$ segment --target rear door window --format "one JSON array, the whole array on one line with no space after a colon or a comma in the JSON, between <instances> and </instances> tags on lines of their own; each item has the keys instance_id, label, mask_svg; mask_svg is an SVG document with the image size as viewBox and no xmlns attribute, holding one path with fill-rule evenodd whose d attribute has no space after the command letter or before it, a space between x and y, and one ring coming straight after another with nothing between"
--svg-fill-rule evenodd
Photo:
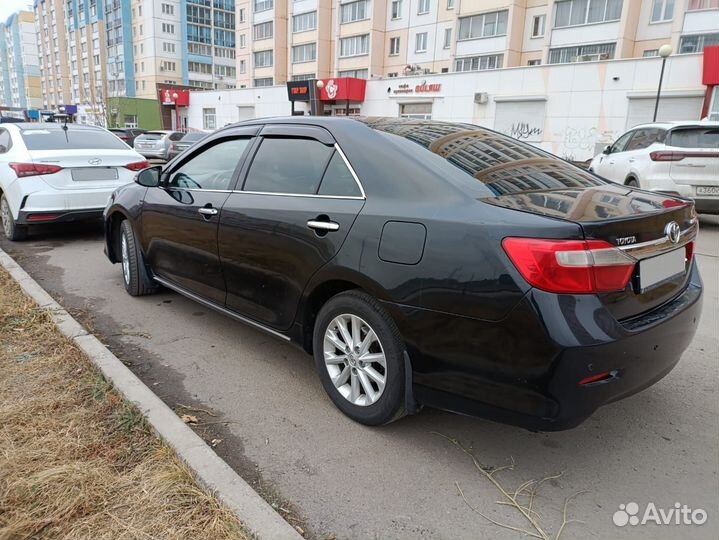
<instances>
[{"instance_id":1,"label":"rear door window","mask_svg":"<svg viewBox=\"0 0 719 540\"><path fill-rule=\"evenodd\" d=\"M183 138L185 134L182 132L174 132L176 133L172 133L169 138L170 141L178 141L182 139Z\"/></svg>"},{"instance_id":2,"label":"rear door window","mask_svg":"<svg viewBox=\"0 0 719 540\"><path fill-rule=\"evenodd\" d=\"M335 151L327 167L318 191L319 195L350 197L357 197L362 195L358 185L351 172L346 165L339 152Z\"/></svg>"},{"instance_id":3,"label":"rear door window","mask_svg":"<svg viewBox=\"0 0 719 540\"><path fill-rule=\"evenodd\" d=\"M677 128L670 131L669 139L667 144L672 147L689 148L695 148L719 150L719 128L701 127L694 127L692 128Z\"/></svg>"},{"instance_id":4,"label":"rear door window","mask_svg":"<svg viewBox=\"0 0 719 540\"><path fill-rule=\"evenodd\" d=\"M293 194L316 194L324 173L334 149L314 139L273 137L263 139L250 167L244 187L244 191Z\"/></svg>"},{"instance_id":5,"label":"rear door window","mask_svg":"<svg viewBox=\"0 0 719 540\"><path fill-rule=\"evenodd\" d=\"M22 138L28 150L57 150L80 149L108 149L127 150L127 146L118 137L107 131L96 129L75 129L70 127L66 130L60 129L46 129L40 128L24 129L21 133Z\"/></svg>"}]
</instances>

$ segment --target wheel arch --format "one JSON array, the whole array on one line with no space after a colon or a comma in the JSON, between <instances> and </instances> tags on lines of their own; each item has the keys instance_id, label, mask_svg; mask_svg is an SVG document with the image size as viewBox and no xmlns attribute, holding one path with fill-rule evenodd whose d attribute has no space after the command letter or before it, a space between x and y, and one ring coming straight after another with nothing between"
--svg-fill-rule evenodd
<instances>
[{"instance_id":1,"label":"wheel arch","mask_svg":"<svg viewBox=\"0 0 719 540\"><path fill-rule=\"evenodd\" d=\"M130 219L128 215L119 208L114 208L108 215L105 221L105 228L106 242L108 253L108 258L114 263L120 262L116 251L120 243L121 225L123 221Z\"/></svg>"},{"instance_id":2,"label":"wheel arch","mask_svg":"<svg viewBox=\"0 0 719 540\"><path fill-rule=\"evenodd\" d=\"M633 172L630 172L626 177L624 183L624 185L629 185L627 184L631 181L635 181L641 188L640 184L639 179L637 174Z\"/></svg>"}]
</instances>

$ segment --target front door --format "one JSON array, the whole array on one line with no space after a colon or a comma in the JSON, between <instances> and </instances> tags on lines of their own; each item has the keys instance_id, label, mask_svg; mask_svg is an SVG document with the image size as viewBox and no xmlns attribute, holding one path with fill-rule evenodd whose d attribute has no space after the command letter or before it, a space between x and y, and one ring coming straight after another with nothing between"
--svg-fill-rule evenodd
<instances>
[{"instance_id":1,"label":"front door","mask_svg":"<svg viewBox=\"0 0 719 540\"><path fill-rule=\"evenodd\" d=\"M251 137L230 137L205 144L177 166L163 174L163 184L157 188L149 188L143 204L142 215L142 241L147 260L156 275L206 299L224 306L226 290L219 259L217 242L218 226L223 205L228 198L243 156L250 144Z\"/></svg>"},{"instance_id":2,"label":"front door","mask_svg":"<svg viewBox=\"0 0 719 540\"><path fill-rule=\"evenodd\" d=\"M274 127L275 135L262 137L246 177L243 190L232 193L225 204L220 221L219 250L227 285L227 307L250 318L280 330L286 330L291 326L304 288L313 274L334 257L341 246L364 203L363 193L341 154L330 141L312 138L312 132L322 128L307 128L306 136L282 136Z\"/></svg>"}]
</instances>

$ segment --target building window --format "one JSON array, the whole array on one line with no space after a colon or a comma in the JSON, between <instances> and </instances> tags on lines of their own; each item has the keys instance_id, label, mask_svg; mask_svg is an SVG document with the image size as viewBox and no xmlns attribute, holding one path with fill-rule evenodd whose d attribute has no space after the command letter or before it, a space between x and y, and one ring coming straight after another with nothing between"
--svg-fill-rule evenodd
<instances>
[{"instance_id":1,"label":"building window","mask_svg":"<svg viewBox=\"0 0 719 540\"><path fill-rule=\"evenodd\" d=\"M232 78L236 77L236 68L232 66L228 66L219 64L214 64L214 76L221 78L227 77Z\"/></svg>"},{"instance_id":2,"label":"building window","mask_svg":"<svg viewBox=\"0 0 719 540\"><path fill-rule=\"evenodd\" d=\"M239 47L241 48L245 48L246 46L246 35L244 34L240 34L239 37Z\"/></svg>"},{"instance_id":3,"label":"building window","mask_svg":"<svg viewBox=\"0 0 719 540\"><path fill-rule=\"evenodd\" d=\"M646 58L647 57L655 57L659 55L659 53L658 49L650 49L644 51L642 56Z\"/></svg>"},{"instance_id":4,"label":"building window","mask_svg":"<svg viewBox=\"0 0 719 540\"><path fill-rule=\"evenodd\" d=\"M390 56L394 56L399 55L400 49L400 38L398 37L394 37L390 38L390 47L389 54Z\"/></svg>"},{"instance_id":5,"label":"building window","mask_svg":"<svg viewBox=\"0 0 719 540\"><path fill-rule=\"evenodd\" d=\"M693 10L712 9L719 9L719 0L689 0L687 10L689 11Z\"/></svg>"},{"instance_id":6,"label":"building window","mask_svg":"<svg viewBox=\"0 0 719 540\"><path fill-rule=\"evenodd\" d=\"M415 52L419 53L426 52L427 48L427 32L424 32L416 34L416 41Z\"/></svg>"},{"instance_id":7,"label":"building window","mask_svg":"<svg viewBox=\"0 0 719 540\"><path fill-rule=\"evenodd\" d=\"M452 29L447 27L444 31L444 42L443 47L448 50L451 46L452 36Z\"/></svg>"},{"instance_id":8,"label":"building window","mask_svg":"<svg viewBox=\"0 0 719 540\"><path fill-rule=\"evenodd\" d=\"M401 16L402 6L402 0L393 0L391 4L391 18L394 19L400 19L402 15Z\"/></svg>"},{"instance_id":9,"label":"building window","mask_svg":"<svg viewBox=\"0 0 719 540\"><path fill-rule=\"evenodd\" d=\"M164 33L173 34L175 33L174 28L174 24L164 23L162 23L162 32Z\"/></svg>"},{"instance_id":10,"label":"building window","mask_svg":"<svg viewBox=\"0 0 719 540\"><path fill-rule=\"evenodd\" d=\"M308 31L315 30L317 26L317 11L312 11L310 12L304 13L293 16L293 32L298 33Z\"/></svg>"},{"instance_id":11,"label":"building window","mask_svg":"<svg viewBox=\"0 0 719 540\"><path fill-rule=\"evenodd\" d=\"M614 58L616 43L606 43L604 44L597 44L560 48L550 49L548 64L570 63L590 61L607 60Z\"/></svg>"},{"instance_id":12,"label":"building window","mask_svg":"<svg viewBox=\"0 0 719 540\"><path fill-rule=\"evenodd\" d=\"M239 21L240 23L244 23L246 21L245 8L241 8L239 11Z\"/></svg>"},{"instance_id":13,"label":"building window","mask_svg":"<svg viewBox=\"0 0 719 540\"><path fill-rule=\"evenodd\" d=\"M340 22L343 24L363 20L368 18L368 9L367 11L368 0L360 0L340 5Z\"/></svg>"},{"instance_id":14,"label":"building window","mask_svg":"<svg viewBox=\"0 0 719 540\"><path fill-rule=\"evenodd\" d=\"M541 60L539 59L535 59L533 60L529 60L527 65L530 66L536 66L541 65Z\"/></svg>"},{"instance_id":15,"label":"building window","mask_svg":"<svg viewBox=\"0 0 719 540\"><path fill-rule=\"evenodd\" d=\"M555 28L619 20L621 15L623 0L564 0L556 3L555 20Z\"/></svg>"},{"instance_id":16,"label":"building window","mask_svg":"<svg viewBox=\"0 0 719 540\"><path fill-rule=\"evenodd\" d=\"M713 93L710 104L708 120L713 121L719 121L719 86L714 86Z\"/></svg>"},{"instance_id":17,"label":"building window","mask_svg":"<svg viewBox=\"0 0 719 540\"><path fill-rule=\"evenodd\" d=\"M400 105L400 118L408 118L426 120L431 120L432 114L432 103L404 103Z\"/></svg>"},{"instance_id":18,"label":"building window","mask_svg":"<svg viewBox=\"0 0 719 540\"><path fill-rule=\"evenodd\" d=\"M369 79L369 73L368 69L359 69L357 70L346 70L338 71L338 77L342 78L343 77L350 78L365 79Z\"/></svg>"},{"instance_id":19,"label":"building window","mask_svg":"<svg viewBox=\"0 0 719 540\"><path fill-rule=\"evenodd\" d=\"M210 74L212 73L212 64L208 64L199 62L192 62L191 60L188 64L188 70L193 73Z\"/></svg>"},{"instance_id":20,"label":"building window","mask_svg":"<svg viewBox=\"0 0 719 540\"><path fill-rule=\"evenodd\" d=\"M242 74L246 73L246 61L244 60L240 60L239 65L240 73Z\"/></svg>"},{"instance_id":21,"label":"building window","mask_svg":"<svg viewBox=\"0 0 719 540\"><path fill-rule=\"evenodd\" d=\"M203 108L203 129L212 130L216 129L216 108Z\"/></svg>"},{"instance_id":22,"label":"building window","mask_svg":"<svg viewBox=\"0 0 719 540\"><path fill-rule=\"evenodd\" d=\"M273 21L270 21L254 25L254 40L258 41L266 39L271 39L273 36Z\"/></svg>"},{"instance_id":23,"label":"building window","mask_svg":"<svg viewBox=\"0 0 719 540\"><path fill-rule=\"evenodd\" d=\"M719 33L714 33L710 34L705 34L681 36L679 46L679 54L702 52L706 47L719 45Z\"/></svg>"},{"instance_id":24,"label":"building window","mask_svg":"<svg viewBox=\"0 0 719 540\"><path fill-rule=\"evenodd\" d=\"M546 17L543 13L542 15L538 15L533 17L532 29L532 33L531 37L536 38L544 36L545 30L545 25Z\"/></svg>"},{"instance_id":25,"label":"building window","mask_svg":"<svg viewBox=\"0 0 719 540\"><path fill-rule=\"evenodd\" d=\"M454 9L455 5L455 0L447 0L447 4L446 9L449 10Z\"/></svg>"},{"instance_id":26,"label":"building window","mask_svg":"<svg viewBox=\"0 0 719 540\"><path fill-rule=\"evenodd\" d=\"M187 4L187 21L191 23L195 23L209 26L211 23L211 11L209 7L205 7Z\"/></svg>"},{"instance_id":27,"label":"building window","mask_svg":"<svg viewBox=\"0 0 719 540\"><path fill-rule=\"evenodd\" d=\"M254 79L254 87L268 87L273 85L273 79L272 77L269 77L265 78L258 78Z\"/></svg>"},{"instance_id":28,"label":"building window","mask_svg":"<svg viewBox=\"0 0 719 540\"><path fill-rule=\"evenodd\" d=\"M298 45L292 47L292 63L295 64L307 62L311 62L316 60L316 43L307 43L309 44Z\"/></svg>"},{"instance_id":29,"label":"building window","mask_svg":"<svg viewBox=\"0 0 719 540\"><path fill-rule=\"evenodd\" d=\"M273 50L267 50L265 51L259 51L254 53L254 65L256 68L271 67L273 64Z\"/></svg>"},{"instance_id":30,"label":"building window","mask_svg":"<svg viewBox=\"0 0 719 540\"><path fill-rule=\"evenodd\" d=\"M125 114L124 117L124 127L127 128L137 128L138 126L137 115L131 115Z\"/></svg>"},{"instance_id":31,"label":"building window","mask_svg":"<svg viewBox=\"0 0 719 540\"><path fill-rule=\"evenodd\" d=\"M424 14L429 13L430 9L430 0L419 0L418 3L418 15L420 14Z\"/></svg>"},{"instance_id":32,"label":"building window","mask_svg":"<svg viewBox=\"0 0 719 540\"><path fill-rule=\"evenodd\" d=\"M674 5L675 1L673 0L654 0L651 17L651 22L659 22L668 21L672 20L673 16Z\"/></svg>"},{"instance_id":33,"label":"building window","mask_svg":"<svg viewBox=\"0 0 719 540\"><path fill-rule=\"evenodd\" d=\"M170 15L174 15L174 5L165 3L162 3L162 5L161 10L163 14Z\"/></svg>"},{"instance_id":34,"label":"building window","mask_svg":"<svg viewBox=\"0 0 719 540\"><path fill-rule=\"evenodd\" d=\"M458 41L459 40L473 39L503 35L506 35L507 28L508 10L501 11L482 14L468 17L460 18Z\"/></svg>"},{"instance_id":35,"label":"building window","mask_svg":"<svg viewBox=\"0 0 719 540\"><path fill-rule=\"evenodd\" d=\"M364 55L368 54L369 44L369 34L364 34L366 35L354 36L340 39L340 55L339 53L340 58Z\"/></svg>"},{"instance_id":36,"label":"building window","mask_svg":"<svg viewBox=\"0 0 719 540\"><path fill-rule=\"evenodd\" d=\"M301 81L312 80L316 78L316 74L314 73L310 73L306 74L302 74L294 75L291 78L292 81Z\"/></svg>"},{"instance_id":37,"label":"building window","mask_svg":"<svg viewBox=\"0 0 719 540\"><path fill-rule=\"evenodd\" d=\"M254 0L254 12L260 12L272 9L274 6L274 0Z\"/></svg>"},{"instance_id":38,"label":"building window","mask_svg":"<svg viewBox=\"0 0 719 540\"><path fill-rule=\"evenodd\" d=\"M490 55L470 57L460 58L456 59L455 64L455 70L456 72L498 69L502 68L503 62L503 57L502 53L497 55Z\"/></svg>"}]
</instances>

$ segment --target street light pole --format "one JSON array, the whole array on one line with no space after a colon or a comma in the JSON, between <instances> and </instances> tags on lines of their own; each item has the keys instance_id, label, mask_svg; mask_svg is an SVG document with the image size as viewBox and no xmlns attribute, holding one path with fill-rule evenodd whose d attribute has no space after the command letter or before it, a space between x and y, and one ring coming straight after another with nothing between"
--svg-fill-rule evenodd
<instances>
[{"instance_id":1,"label":"street light pole","mask_svg":"<svg viewBox=\"0 0 719 540\"><path fill-rule=\"evenodd\" d=\"M672 54L673 50L672 45L666 44L661 46L659 50L659 54L662 58L662 64L660 73L660 77L658 87L656 98L653 118L653 122L656 122L657 118L660 97L666 61L668 57Z\"/></svg>"},{"instance_id":2,"label":"street light pole","mask_svg":"<svg viewBox=\"0 0 719 540\"><path fill-rule=\"evenodd\" d=\"M175 108L175 123L176 121L175 129L176 131L180 131L180 116L179 107L177 103L179 96L177 92L172 93L172 97L175 103L174 102Z\"/></svg>"}]
</instances>

